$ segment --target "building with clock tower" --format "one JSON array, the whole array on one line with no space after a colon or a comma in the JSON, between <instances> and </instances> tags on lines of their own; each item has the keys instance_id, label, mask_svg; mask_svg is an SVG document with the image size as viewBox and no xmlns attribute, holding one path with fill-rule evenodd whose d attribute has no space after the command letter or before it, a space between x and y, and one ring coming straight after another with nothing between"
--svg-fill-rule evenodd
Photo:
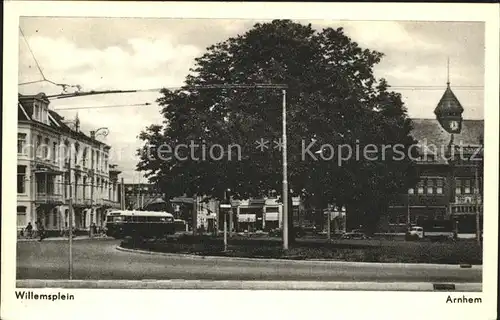
<instances>
[{"instance_id":1,"label":"building with clock tower","mask_svg":"<svg viewBox=\"0 0 500 320\"><path fill-rule=\"evenodd\" d=\"M423 220L451 220L457 232L461 234L468 234L472 236L476 233L477 225L482 226L483 162L483 142L484 120L477 120L463 119L461 114L465 111L460 102L453 92L452 87L448 81L444 92L434 111L436 119L412 119L413 123L412 135L418 142L419 157L415 161L419 179L416 185L408 189L407 194L400 195L391 205L387 214L380 221L379 229L383 232L405 232L408 226L421 224ZM479 225L476 219L479 215Z\"/></svg>"}]
</instances>

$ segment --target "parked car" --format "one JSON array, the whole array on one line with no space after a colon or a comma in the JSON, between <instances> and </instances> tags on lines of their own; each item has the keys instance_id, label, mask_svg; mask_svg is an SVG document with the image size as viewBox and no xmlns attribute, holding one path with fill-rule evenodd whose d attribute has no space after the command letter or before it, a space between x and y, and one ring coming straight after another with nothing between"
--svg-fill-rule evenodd
<instances>
[{"instance_id":1,"label":"parked car","mask_svg":"<svg viewBox=\"0 0 500 320\"><path fill-rule=\"evenodd\" d=\"M424 231L422 227L416 226L414 226L410 228L405 235L405 240L409 241L413 241L423 239L424 237Z\"/></svg>"},{"instance_id":2,"label":"parked car","mask_svg":"<svg viewBox=\"0 0 500 320\"><path fill-rule=\"evenodd\" d=\"M357 239L362 240L369 239L369 237L363 232L359 230L353 230L350 232L344 233L341 238L342 239Z\"/></svg>"},{"instance_id":3,"label":"parked car","mask_svg":"<svg viewBox=\"0 0 500 320\"><path fill-rule=\"evenodd\" d=\"M306 235L306 232L307 230L301 227L294 227L295 236L296 238L300 238ZM269 231L269 236L274 237L282 237L282 230L281 228L277 228Z\"/></svg>"}]
</instances>

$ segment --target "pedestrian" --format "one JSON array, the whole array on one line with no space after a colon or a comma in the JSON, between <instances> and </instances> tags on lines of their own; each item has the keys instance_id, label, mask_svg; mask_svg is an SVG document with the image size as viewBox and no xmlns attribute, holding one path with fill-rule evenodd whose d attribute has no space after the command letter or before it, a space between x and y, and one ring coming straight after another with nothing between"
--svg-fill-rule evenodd
<instances>
[{"instance_id":1,"label":"pedestrian","mask_svg":"<svg viewBox=\"0 0 500 320\"><path fill-rule=\"evenodd\" d=\"M26 229L26 234L28 238L32 238L32 235L33 227L31 223L30 221L25 229Z\"/></svg>"},{"instance_id":2,"label":"pedestrian","mask_svg":"<svg viewBox=\"0 0 500 320\"><path fill-rule=\"evenodd\" d=\"M42 241L45 237L45 232L44 227L42 223L39 223L38 232L39 230L39 241Z\"/></svg>"}]
</instances>

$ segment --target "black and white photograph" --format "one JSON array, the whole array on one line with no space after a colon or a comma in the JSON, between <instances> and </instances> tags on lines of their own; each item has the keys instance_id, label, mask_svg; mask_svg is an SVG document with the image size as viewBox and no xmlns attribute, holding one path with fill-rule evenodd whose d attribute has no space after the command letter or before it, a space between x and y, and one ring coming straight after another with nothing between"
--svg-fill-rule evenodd
<instances>
[{"instance_id":1,"label":"black and white photograph","mask_svg":"<svg viewBox=\"0 0 500 320\"><path fill-rule=\"evenodd\" d=\"M491 133L498 133L498 100L488 100L487 19L456 20L303 18L296 14L260 18L258 6L253 6L255 15L242 18L199 16L107 16L104 12L86 16L76 10L70 15L19 15L11 36L17 57L7 93L13 97L4 106L4 121L13 126L2 154L10 159L8 184L3 178L2 202L9 201L8 211L2 203L2 244L9 237L13 289L4 293L17 303L78 303L79 293L106 295L138 289L164 294L181 289L184 295L216 290L226 297L246 292L268 294L274 292L360 294L409 293L440 296L434 302L435 308L477 308L461 312L466 319L485 306L485 284L496 294L497 221L498 147ZM405 297L406 314L390 313L386 317L434 317ZM236 312L249 318L259 303L246 301ZM178 315L189 316L195 302ZM324 315L332 317L338 304ZM17 135L17 153L12 149Z\"/></svg>"}]
</instances>

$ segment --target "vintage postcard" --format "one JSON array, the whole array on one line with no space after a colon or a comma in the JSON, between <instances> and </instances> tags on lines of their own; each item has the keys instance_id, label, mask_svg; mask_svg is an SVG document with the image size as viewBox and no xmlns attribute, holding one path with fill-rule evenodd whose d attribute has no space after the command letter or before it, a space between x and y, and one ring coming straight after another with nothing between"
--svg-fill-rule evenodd
<instances>
[{"instance_id":1,"label":"vintage postcard","mask_svg":"<svg viewBox=\"0 0 500 320\"><path fill-rule=\"evenodd\" d=\"M73 317L90 318L161 316L220 318L408 318L496 319L498 210L498 6L437 4L182 3L37 2L6 2L4 41L2 227L2 319Z\"/></svg>"}]
</instances>

